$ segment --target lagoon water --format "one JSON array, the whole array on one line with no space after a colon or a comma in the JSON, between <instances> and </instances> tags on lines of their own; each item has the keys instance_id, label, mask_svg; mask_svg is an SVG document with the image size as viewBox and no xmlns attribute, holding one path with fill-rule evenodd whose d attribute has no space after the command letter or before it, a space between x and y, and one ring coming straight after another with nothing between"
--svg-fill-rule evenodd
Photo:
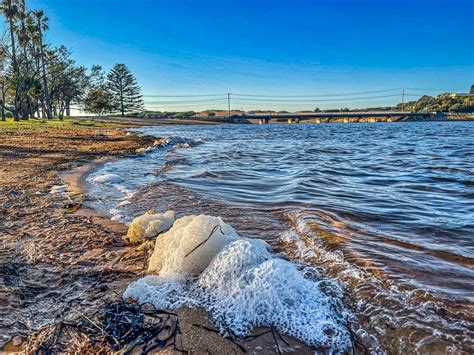
<instances>
[{"instance_id":1,"label":"lagoon water","mask_svg":"<svg viewBox=\"0 0 474 355\"><path fill-rule=\"evenodd\" d=\"M391 352L430 351L470 351L474 345L474 124L466 122L426 122L422 123L295 124L146 127L139 129L140 133L162 137L179 136L187 142L155 149L145 154L108 163L90 175L90 203L115 219L126 222L152 208L161 211L174 208L179 215L203 213L220 216L242 235L267 240L277 253L299 265L311 265L327 278L338 280L347 292L347 302L355 315L351 326L367 347Z\"/></svg>"}]
</instances>

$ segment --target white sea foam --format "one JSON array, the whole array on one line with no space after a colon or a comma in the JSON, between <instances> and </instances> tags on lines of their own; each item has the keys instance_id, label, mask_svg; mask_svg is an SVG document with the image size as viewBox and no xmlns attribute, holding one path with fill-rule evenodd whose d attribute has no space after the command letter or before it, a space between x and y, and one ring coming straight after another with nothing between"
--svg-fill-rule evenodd
<instances>
[{"instance_id":1,"label":"white sea foam","mask_svg":"<svg viewBox=\"0 0 474 355\"><path fill-rule=\"evenodd\" d=\"M127 199L124 200L117 204L117 207L121 207L131 204L131 201Z\"/></svg>"},{"instance_id":2,"label":"white sea foam","mask_svg":"<svg viewBox=\"0 0 474 355\"><path fill-rule=\"evenodd\" d=\"M147 153L153 150L155 148L150 146L148 147L144 147L136 149L136 153Z\"/></svg>"},{"instance_id":3,"label":"white sea foam","mask_svg":"<svg viewBox=\"0 0 474 355\"><path fill-rule=\"evenodd\" d=\"M150 146L137 149L137 156L124 158L119 160L109 162L88 176L87 180L91 185L92 206L110 215L111 219L126 223L130 222L133 216L127 211L126 205L130 204L133 197L142 187L149 185L161 180L163 177L155 173L166 164L166 154L163 154L164 151L172 151L176 149L194 146L203 142L199 139L184 138L176 135L171 135L167 138L159 138Z\"/></svg>"},{"instance_id":4,"label":"white sea foam","mask_svg":"<svg viewBox=\"0 0 474 355\"><path fill-rule=\"evenodd\" d=\"M111 173L107 173L105 174L94 176L91 180L92 182L97 183L104 183L115 184L119 183L123 181L123 178L116 174Z\"/></svg>"},{"instance_id":5,"label":"white sea foam","mask_svg":"<svg viewBox=\"0 0 474 355\"><path fill-rule=\"evenodd\" d=\"M198 145L198 144L202 143L202 140L200 139L195 140L175 135L173 135L166 138L163 138L155 141L153 145L156 146L175 146L179 148L186 148Z\"/></svg>"},{"instance_id":6,"label":"white sea foam","mask_svg":"<svg viewBox=\"0 0 474 355\"><path fill-rule=\"evenodd\" d=\"M159 308L174 309L184 306L202 306L209 312L221 333L242 336L248 335L255 326L273 326L281 332L301 339L310 345L328 347L335 353L342 352L350 346L350 338L345 323L349 315L341 303L342 291L335 281L319 281L307 276L309 273L300 270L296 265L277 257L269 252L267 244L262 241L239 237L233 228L223 222L221 218L206 216L188 216L177 220L171 229L157 238L153 255L150 260L149 271L159 272L159 276L147 276L129 285L123 297L134 299L142 303L150 302ZM329 286L332 292L325 292Z\"/></svg>"}]
</instances>

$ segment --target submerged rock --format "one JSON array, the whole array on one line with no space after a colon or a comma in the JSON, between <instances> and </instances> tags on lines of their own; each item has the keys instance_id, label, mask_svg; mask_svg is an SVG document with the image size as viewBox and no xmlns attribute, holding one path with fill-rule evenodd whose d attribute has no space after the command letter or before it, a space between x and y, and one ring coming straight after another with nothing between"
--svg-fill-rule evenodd
<instances>
[{"instance_id":1,"label":"submerged rock","mask_svg":"<svg viewBox=\"0 0 474 355\"><path fill-rule=\"evenodd\" d=\"M175 220L175 212L171 210L161 214L154 211L150 210L143 215L136 218L130 223L127 234L126 239L133 243L145 241L143 240L147 239L154 238L160 233L170 228L173 224Z\"/></svg>"}]
</instances>

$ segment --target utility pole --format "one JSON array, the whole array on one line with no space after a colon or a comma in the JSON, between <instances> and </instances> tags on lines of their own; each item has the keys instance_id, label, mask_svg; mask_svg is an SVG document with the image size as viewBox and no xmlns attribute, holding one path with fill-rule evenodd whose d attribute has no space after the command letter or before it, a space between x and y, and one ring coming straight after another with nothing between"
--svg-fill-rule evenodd
<instances>
[{"instance_id":1,"label":"utility pole","mask_svg":"<svg viewBox=\"0 0 474 355\"><path fill-rule=\"evenodd\" d=\"M405 107L404 100L405 94L405 90L403 87L402 92L402 111L404 111Z\"/></svg>"},{"instance_id":2,"label":"utility pole","mask_svg":"<svg viewBox=\"0 0 474 355\"><path fill-rule=\"evenodd\" d=\"M230 98L230 93L227 94L228 108L228 116L229 118L231 113Z\"/></svg>"}]
</instances>

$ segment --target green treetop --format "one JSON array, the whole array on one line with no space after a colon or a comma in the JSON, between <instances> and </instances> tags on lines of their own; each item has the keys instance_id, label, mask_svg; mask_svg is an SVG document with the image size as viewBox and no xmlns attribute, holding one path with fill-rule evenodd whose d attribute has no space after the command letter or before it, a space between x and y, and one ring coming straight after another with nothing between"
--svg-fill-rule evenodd
<instances>
[{"instance_id":1,"label":"green treetop","mask_svg":"<svg viewBox=\"0 0 474 355\"><path fill-rule=\"evenodd\" d=\"M123 117L127 112L142 111L144 107L141 93L140 92L140 88L134 76L124 64L116 64L107 77L107 85L113 96L113 106L115 110L120 112Z\"/></svg>"}]
</instances>

